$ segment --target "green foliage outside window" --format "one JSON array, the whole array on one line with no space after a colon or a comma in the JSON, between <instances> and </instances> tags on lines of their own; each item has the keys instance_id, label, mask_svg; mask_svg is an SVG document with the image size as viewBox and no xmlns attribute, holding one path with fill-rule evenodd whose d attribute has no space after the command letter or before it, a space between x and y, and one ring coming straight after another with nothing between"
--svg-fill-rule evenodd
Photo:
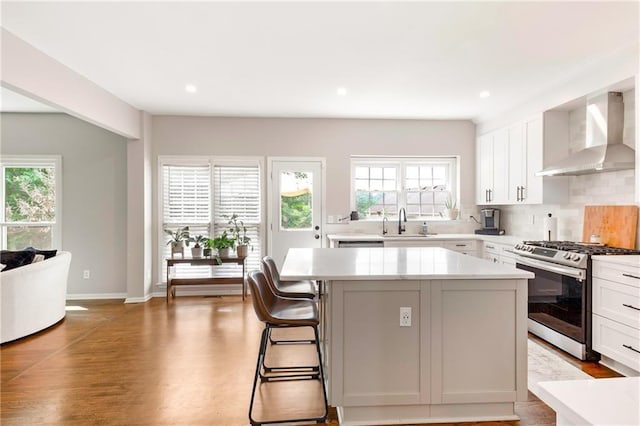
<instances>
[{"instance_id":1,"label":"green foliage outside window","mask_svg":"<svg viewBox=\"0 0 640 426\"><path fill-rule=\"evenodd\" d=\"M50 168L32 168L6 167L5 172L5 217L8 222L38 222L55 220L55 187L54 170Z\"/></svg>"},{"instance_id":2,"label":"green foliage outside window","mask_svg":"<svg viewBox=\"0 0 640 426\"><path fill-rule=\"evenodd\" d=\"M281 196L281 226L285 229L306 229L312 227L312 218L311 193L306 193L295 196Z\"/></svg>"},{"instance_id":3,"label":"green foliage outside window","mask_svg":"<svg viewBox=\"0 0 640 426\"><path fill-rule=\"evenodd\" d=\"M370 213L369 209L380 201L382 194L374 194L370 192L362 191L356 191L356 209L361 217L365 217Z\"/></svg>"},{"instance_id":4,"label":"green foliage outside window","mask_svg":"<svg viewBox=\"0 0 640 426\"><path fill-rule=\"evenodd\" d=\"M53 168L45 167L40 168L34 167L6 167L4 187L5 191L5 222L21 222L34 223L55 221L55 172ZM18 250L28 246L32 246L45 249L51 246L52 227L44 224L43 226L6 226L8 250Z\"/></svg>"}]
</instances>

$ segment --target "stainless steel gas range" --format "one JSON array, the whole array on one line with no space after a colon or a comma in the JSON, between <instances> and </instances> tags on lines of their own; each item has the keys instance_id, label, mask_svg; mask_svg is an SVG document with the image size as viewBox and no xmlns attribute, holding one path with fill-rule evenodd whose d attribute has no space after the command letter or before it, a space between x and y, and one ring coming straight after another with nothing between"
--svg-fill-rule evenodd
<instances>
[{"instance_id":1,"label":"stainless steel gas range","mask_svg":"<svg viewBox=\"0 0 640 426\"><path fill-rule=\"evenodd\" d=\"M628 249L561 241L526 241L515 246L513 251L518 254L515 267L535 273L535 279L529 280L528 291L528 327L529 331L582 360L599 360L599 354L592 350L591 309L592 292L591 277L591 255L617 255L640 254L640 251Z\"/></svg>"}]
</instances>

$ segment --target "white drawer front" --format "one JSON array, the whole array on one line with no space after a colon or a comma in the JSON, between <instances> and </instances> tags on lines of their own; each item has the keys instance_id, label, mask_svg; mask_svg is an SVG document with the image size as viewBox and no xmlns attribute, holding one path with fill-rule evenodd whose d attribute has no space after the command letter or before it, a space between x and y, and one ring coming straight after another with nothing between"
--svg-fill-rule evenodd
<instances>
[{"instance_id":1,"label":"white drawer front","mask_svg":"<svg viewBox=\"0 0 640 426\"><path fill-rule=\"evenodd\" d=\"M497 255L499 255L501 248L500 246L494 243L486 242L484 242L483 249L485 253L489 253Z\"/></svg>"},{"instance_id":2,"label":"white drawer front","mask_svg":"<svg viewBox=\"0 0 640 426\"><path fill-rule=\"evenodd\" d=\"M640 329L640 288L629 286L598 278L593 278L593 312L597 314L622 323L629 326Z\"/></svg>"},{"instance_id":3,"label":"white drawer front","mask_svg":"<svg viewBox=\"0 0 640 426\"><path fill-rule=\"evenodd\" d=\"M593 270L592 275L596 277L640 288L640 268L624 265L612 264L605 261L597 260L593 260Z\"/></svg>"},{"instance_id":4,"label":"white drawer front","mask_svg":"<svg viewBox=\"0 0 640 426\"><path fill-rule=\"evenodd\" d=\"M598 315L593 315L593 348L597 351L637 371L640 371L640 330L626 326Z\"/></svg>"},{"instance_id":5,"label":"white drawer front","mask_svg":"<svg viewBox=\"0 0 640 426\"><path fill-rule=\"evenodd\" d=\"M464 252L475 251L476 249L476 241L451 241L444 243L444 247L451 250Z\"/></svg>"}]
</instances>

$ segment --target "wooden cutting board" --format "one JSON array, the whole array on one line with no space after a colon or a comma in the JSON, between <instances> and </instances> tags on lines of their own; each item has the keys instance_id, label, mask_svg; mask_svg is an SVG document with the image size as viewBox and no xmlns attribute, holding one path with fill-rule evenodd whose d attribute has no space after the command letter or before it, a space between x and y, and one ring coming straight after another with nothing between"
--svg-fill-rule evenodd
<instances>
[{"instance_id":1,"label":"wooden cutting board","mask_svg":"<svg viewBox=\"0 0 640 426\"><path fill-rule=\"evenodd\" d=\"M590 242L590 235L600 235L601 242L609 246L635 249L638 217L638 206L632 205L602 206L585 206L583 230L583 242Z\"/></svg>"}]
</instances>

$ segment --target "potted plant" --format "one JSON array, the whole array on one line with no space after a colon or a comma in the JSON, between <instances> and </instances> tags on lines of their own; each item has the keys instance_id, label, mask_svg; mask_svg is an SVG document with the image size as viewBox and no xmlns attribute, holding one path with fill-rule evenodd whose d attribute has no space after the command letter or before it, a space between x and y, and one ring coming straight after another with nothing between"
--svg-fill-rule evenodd
<instances>
[{"instance_id":1,"label":"potted plant","mask_svg":"<svg viewBox=\"0 0 640 426\"><path fill-rule=\"evenodd\" d=\"M174 253L181 253L184 258L184 249L185 241L189 242L188 241L189 237L189 226L183 227L178 227L175 232L169 229L165 229L164 232L170 236L170 240L166 243L171 245L171 256L172 258Z\"/></svg>"},{"instance_id":2,"label":"potted plant","mask_svg":"<svg viewBox=\"0 0 640 426\"><path fill-rule=\"evenodd\" d=\"M454 220L457 219L459 211L457 207L457 201L452 198L451 194L449 194L446 199L445 202L445 217L450 220Z\"/></svg>"},{"instance_id":3,"label":"potted plant","mask_svg":"<svg viewBox=\"0 0 640 426\"><path fill-rule=\"evenodd\" d=\"M230 251L233 248L235 241L232 237L229 236L226 230L218 237L214 238L214 246L217 250L220 257L229 257Z\"/></svg>"},{"instance_id":4,"label":"potted plant","mask_svg":"<svg viewBox=\"0 0 640 426\"><path fill-rule=\"evenodd\" d=\"M212 255L212 251L215 247L215 240L211 238L206 238L204 242L204 245L203 256L207 257L211 257Z\"/></svg>"},{"instance_id":5,"label":"potted plant","mask_svg":"<svg viewBox=\"0 0 640 426\"><path fill-rule=\"evenodd\" d=\"M236 250L238 257L245 257L248 255L248 251L250 244L251 238L247 236L247 230L242 220L239 220L237 214L233 214L229 219L228 224L231 225L231 232L234 240L236 244Z\"/></svg>"},{"instance_id":6,"label":"potted plant","mask_svg":"<svg viewBox=\"0 0 640 426\"><path fill-rule=\"evenodd\" d=\"M198 235L194 237L189 237L188 242L195 242L194 247L191 248L192 256L192 258L201 258L203 253L203 249L201 245L201 242L203 245L208 238L202 235Z\"/></svg>"}]
</instances>

